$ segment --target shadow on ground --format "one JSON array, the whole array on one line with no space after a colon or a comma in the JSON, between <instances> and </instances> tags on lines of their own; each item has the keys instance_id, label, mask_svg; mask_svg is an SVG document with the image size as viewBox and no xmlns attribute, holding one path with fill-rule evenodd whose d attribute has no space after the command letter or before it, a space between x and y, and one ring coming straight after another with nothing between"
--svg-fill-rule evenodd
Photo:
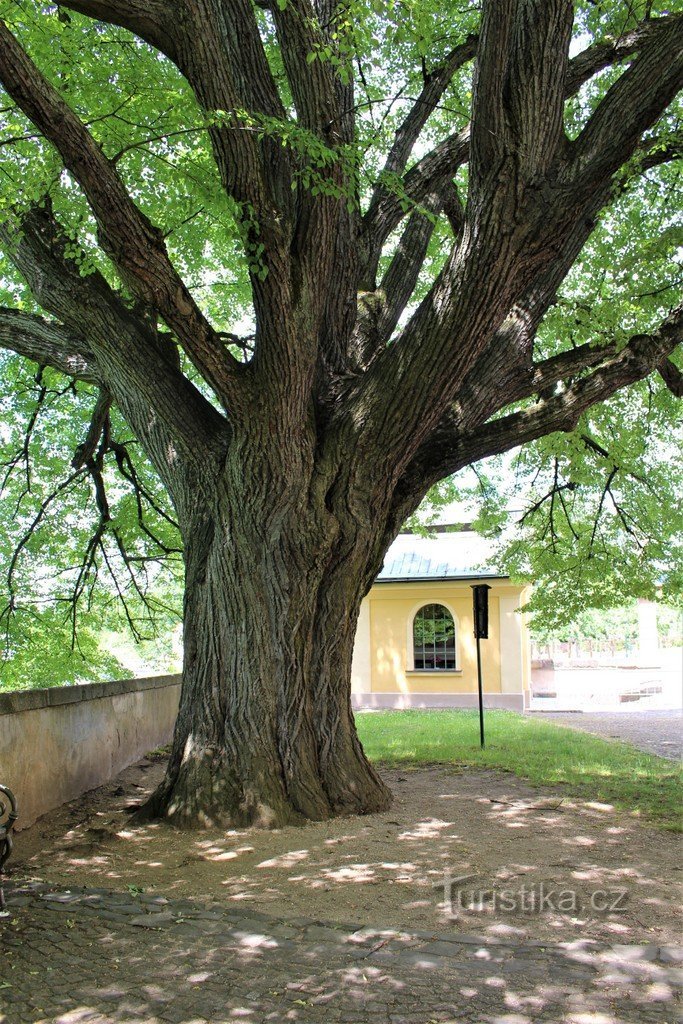
<instances>
[{"instance_id":1,"label":"shadow on ground","mask_svg":"<svg viewBox=\"0 0 683 1024\"><path fill-rule=\"evenodd\" d=\"M243 913L252 909L282 918L309 917L331 921L348 920L398 928L486 933L490 937L550 941L589 938L605 942L674 944L680 932L680 843L674 835L650 829L607 805L567 799L561 788L536 790L510 774L477 770L455 772L440 768L384 773L397 798L386 814L316 823L273 831L180 833L161 823L133 826L127 808L151 790L163 769L163 762L144 759L108 786L46 817L17 838L15 869L58 886L86 885L205 900L218 899ZM464 879L450 892L443 887L450 877Z\"/></svg>"},{"instance_id":2,"label":"shadow on ground","mask_svg":"<svg viewBox=\"0 0 683 1024\"><path fill-rule=\"evenodd\" d=\"M102 891L62 891L14 882L9 891L9 915L0 921L0 1022L49 1022L56 1024L189 1024L247 1021L258 1022L432 1024L439 1022L483 1024L647 1024L672 1020L679 951L655 946L611 946L583 941L560 945L508 942L464 934L444 936L358 928L352 924L335 927L302 919L281 920L215 904Z\"/></svg>"}]
</instances>

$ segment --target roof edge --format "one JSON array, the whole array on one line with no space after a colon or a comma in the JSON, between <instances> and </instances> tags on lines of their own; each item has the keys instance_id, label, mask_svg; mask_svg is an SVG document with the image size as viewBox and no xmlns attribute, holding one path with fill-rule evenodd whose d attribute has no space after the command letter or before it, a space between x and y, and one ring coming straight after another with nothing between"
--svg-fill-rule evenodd
<instances>
[{"instance_id":1,"label":"roof edge","mask_svg":"<svg viewBox=\"0 0 683 1024\"><path fill-rule=\"evenodd\" d=\"M373 584L395 583L428 582L448 582L473 580L482 579L505 580L510 580L511 576L503 574L493 573L488 574L484 573L471 573L462 575L426 576L390 577L376 577Z\"/></svg>"}]
</instances>

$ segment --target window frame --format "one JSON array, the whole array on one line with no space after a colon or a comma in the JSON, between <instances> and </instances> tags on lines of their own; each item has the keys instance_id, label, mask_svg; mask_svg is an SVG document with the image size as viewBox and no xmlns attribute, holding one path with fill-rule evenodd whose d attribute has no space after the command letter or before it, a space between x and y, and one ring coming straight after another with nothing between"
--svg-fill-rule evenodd
<instances>
[{"instance_id":1,"label":"window frame","mask_svg":"<svg viewBox=\"0 0 683 1024\"><path fill-rule=\"evenodd\" d=\"M461 674L462 670L461 665L459 645L459 631L457 615L449 602L439 598L425 599L415 603L408 617L407 628L407 637L408 665L406 671L412 673L442 676L450 674ZM455 666L451 668L418 668L415 664L415 650L414 629L416 616L425 608L432 605L436 605L444 608L450 614L454 627L454 650Z\"/></svg>"}]
</instances>

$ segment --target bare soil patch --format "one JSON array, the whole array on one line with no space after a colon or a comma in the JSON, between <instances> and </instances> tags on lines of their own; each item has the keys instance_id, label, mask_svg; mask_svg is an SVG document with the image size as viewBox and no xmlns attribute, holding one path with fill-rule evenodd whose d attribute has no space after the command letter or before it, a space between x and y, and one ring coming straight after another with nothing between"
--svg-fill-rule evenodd
<instances>
[{"instance_id":1,"label":"bare soil patch","mask_svg":"<svg viewBox=\"0 0 683 1024\"><path fill-rule=\"evenodd\" d=\"M47 815L17 836L11 865L16 875L28 875L58 886L104 887L242 905L273 915L437 932L469 932L521 940L568 941L579 938L616 942L678 943L681 935L681 842L675 835L650 828L608 806L566 798L561 788L534 789L513 775L481 770L448 770L444 766L383 772L396 797L392 810L380 815L342 819L277 830L179 832L162 823L133 825L129 808L152 790L163 774L165 759L149 756L125 771L109 784ZM446 876L465 878L446 899L443 884Z\"/></svg>"}]
</instances>

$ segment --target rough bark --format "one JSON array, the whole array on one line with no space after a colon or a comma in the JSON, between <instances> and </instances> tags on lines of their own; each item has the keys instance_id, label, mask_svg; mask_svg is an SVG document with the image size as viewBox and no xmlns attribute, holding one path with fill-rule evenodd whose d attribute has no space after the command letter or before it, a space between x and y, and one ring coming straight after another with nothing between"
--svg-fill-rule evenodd
<instances>
[{"instance_id":1,"label":"rough bark","mask_svg":"<svg viewBox=\"0 0 683 1024\"><path fill-rule=\"evenodd\" d=\"M268 438L259 446L248 445L253 472L245 490L241 466L244 453L230 458L222 474L203 489L216 495L211 505L204 501L181 516L186 566L183 691L166 781L143 810L143 815L164 816L180 827L200 825L271 826L324 819L336 814L367 813L389 807L390 794L368 762L357 737L350 704L350 673L356 622L367 576L359 570L358 546L339 560L343 527L326 506L313 503L301 472L283 477L278 450Z\"/></svg>"}]
</instances>

